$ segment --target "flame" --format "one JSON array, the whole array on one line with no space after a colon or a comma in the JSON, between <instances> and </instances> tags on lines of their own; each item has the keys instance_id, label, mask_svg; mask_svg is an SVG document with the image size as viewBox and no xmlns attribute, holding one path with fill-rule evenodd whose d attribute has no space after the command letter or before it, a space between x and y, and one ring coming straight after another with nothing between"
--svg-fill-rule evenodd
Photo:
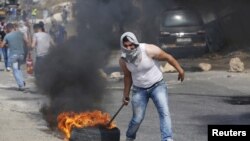
<instances>
[{"instance_id":1,"label":"flame","mask_svg":"<svg viewBox=\"0 0 250 141\"><path fill-rule=\"evenodd\" d=\"M58 126L59 130L64 133L65 136L68 140L70 137L70 135L72 128L78 128L91 127L100 126L104 126L109 129L116 127L115 123L113 121L108 127L107 125L111 119L109 114L108 113L104 113L96 110L97 111L89 112L76 113L74 112L64 112L59 114L57 118Z\"/></svg>"}]
</instances>

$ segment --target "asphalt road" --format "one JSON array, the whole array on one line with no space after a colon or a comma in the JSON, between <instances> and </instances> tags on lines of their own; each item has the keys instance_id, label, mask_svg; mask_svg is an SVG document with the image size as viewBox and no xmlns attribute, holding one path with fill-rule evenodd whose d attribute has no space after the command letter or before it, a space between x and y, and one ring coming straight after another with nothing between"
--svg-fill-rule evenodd
<instances>
[{"instance_id":1,"label":"asphalt road","mask_svg":"<svg viewBox=\"0 0 250 141\"><path fill-rule=\"evenodd\" d=\"M177 82L177 74L165 74L164 79L167 80L169 89L169 103L172 121L173 121L174 139L177 141L207 141L207 125L212 124L250 124L250 114L249 110L250 106L250 90L249 86L250 78L250 74L231 73L214 71L212 72L206 72L186 73L186 79L183 83ZM153 141L160 140L159 121L157 112L151 100L147 108L146 116L138 132L137 141ZM113 99L119 99L122 92L119 88L122 88L122 84L117 82L110 85L112 98L112 102L110 101L107 109L112 109L111 113L115 112L115 107L119 107L121 101ZM124 108L117 118L117 122L118 126L121 130L122 135L122 139L124 138L128 123L131 116L131 108L130 105L128 107Z\"/></svg>"},{"instance_id":2,"label":"asphalt road","mask_svg":"<svg viewBox=\"0 0 250 141\"><path fill-rule=\"evenodd\" d=\"M3 66L2 61L0 64L0 111L0 141L60 141L60 139L56 138L54 134L50 132L46 125L46 122L43 120L42 115L39 111L43 104L47 102L47 98L45 96L38 94L36 90L33 82L34 80L32 76L25 75L27 87L26 91L24 92L17 91L17 88L12 72L7 72L2 70Z\"/></svg>"},{"instance_id":3,"label":"asphalt road","mask_svg":"<svg viewBox=\"0 0 250 141\"><path fill-rule=\"evenodd\" d=\"M250 77L249 73L232 73L221 71L211 71L209 72L187 72L185 80L183 83L177 82L177 73L172 73L164 74L164 79L167 81L169 90L169 103L171 115L173 123L174 137L175 141L207 141L207 124L250 124L250 114L249 110L250 106ZM36 91L33 77L26 75L27 84L27 88L25 92L21 92L17 91L14 79L10 72L0 71L0 126L0 141L58 141L63 139L58 138L57 133L50 132L39 111L42 105L48 101L46 97L40 94ZM155 141L160 140L159 121L156 110L151 100L147 108L146 116L138 132L137 141ZM104 98L103 104L107 112L108 112L112 115L117 111L121 104L122 90L122 80L109 80L108 82L107 93ZM121 141L124 141L127 126L132 114L131 111L131 106L130 104L126 107L124 107L115 119L117 125L121 132ZM0 64L0 68L4 68L2 62Z\"/></svg>"}]
</instances>

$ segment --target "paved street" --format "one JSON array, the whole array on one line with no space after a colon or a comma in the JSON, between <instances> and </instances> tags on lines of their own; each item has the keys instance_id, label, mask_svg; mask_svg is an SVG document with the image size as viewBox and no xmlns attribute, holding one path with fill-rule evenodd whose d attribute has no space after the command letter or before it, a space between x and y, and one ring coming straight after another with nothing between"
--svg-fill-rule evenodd
<instances>
[{"instance_id":1,"label":"paved street","mask_svg":"<svg viewBox=\"0 0 250 141\"><path fill-rule=\"evenodd\" d=\"M250 114L249 110L250 106L250 89L248 85L250 81L250 75L242 73L243 74L212 71L214 72L207 72L187 73L185 82L183 83L176 82L177 74L166 74L164 79L168 81L169 91L169 99L171 115L173 122L174 133L176 141L207 141L207 124L250 124ZM150 101L144 121L138 133L138 141L147 141L160 140L160 136L158 118L156 111L152 102ZM122 137L124 137L126 129L127 123L129 119L123 117L131 117L130 106L124 109L117 118L118 125L122 132ZM119 86L120 83L115 83L111 85L118 91L113 91L112 96L118 98L112 98L117 100L122 91L118 90L122 85ZM109 108L115 110L113 107L119 107L119 99L118 101L110 102Z\"/></svg>"},{"instance_id":2,"label":"paved street","mask_svg":"<svg viewBox=\"0 0 250 141\"><path fill-rule=\"evenodd\" d=\"M185 81L183 83L177 82L177 73L169 73L164 75L164 79L167 80L169 89L169 102L175 138L175 141L207 141L207 124L250 124L250 114L249 110L250 106L250 90L249 86L250 82L250 77L249 73L231 73L220 71L212 71L210 72L187 72ZM62 140L57 137L56 133L52 133L46 126L46 122L42 118L42 114L38 111L42 105L47 102L47 98L37 92L33 83L34 81L33 77L26 75L27 90L24 92L20 92L15 89L16 85L11 72L0 71L0 110L1 114L0 121L0 141L57 141ZM138 132L137 141L155 141L160 140L159 122L156 110L152 102L150 100L146 114L146 116ZM104 100L104 106L111 115L117 111L121 104L122 86L122 80L109 80L108 91ZM127 107L124 107L115 120L119 129L121 130L121 141L124 141L126 129L131 116L131 104ZM2 62L0 64L0 68L4 68Z\"/></svg>"},{"instance_id":3,"label":"paved street","mask_svg":"<svg viewBox=\"0 0 250 141\"><path fill-rule=\"evenodd\" d=\"M46 126L46 122L42 119L42 115L40 114L39 110L43 103L47 101L46 97L38 94L35 90L33 82L34 81L32 77L26 75L26 79L27 87L26 91L24 92L17 91L16 85L14 79L11 72L7 72L3 71L3 62L0 62L0 79L1 77L0 84L0 125L0 141L59 141L59 139L55 138L53 134L48 134L48 129Z\"/></svg>"},{"instance_id":4,"label":"paved street","mask_svg":"<svg viewBox=\"0 0 250 141\"><path fill-rule=\"evenodd\" d=\"M55 119L57 112L73 107L81 111L99 106L112 116L116 113L122 104L123 86L123 79L107 77L107 85L103 92L95 70L101 68L109 77L112 72L121 72L118 63L120 56L119 38L121 33L127 31L134 32L138 38L139 42L154 43L178 59L185 72L185 79L182 83L177 80L177 73L165 73L163 79L167 81L169 106L173 127L174 141L207 141L207 125L241 125L250 124L250 52L249 48L250 42L249 18L245 18L250 11L250 5L246 1L220 0L215 2L206 0L202 1L167 0L149 1L126 1L94 0L88 1L76 0L0 0L0 19L7 23L26 18L32 22L44 21L45 31L49 33L52 22L63 23L69 41L59 45L57 49L52 49L41 70L43 74L41 83L45 90L50 90L50 96L53 97L51 109L47 108L51 100L36 89L34 76L26 74L25 65L23 65L26 87L24 91L18 91L12 72L4 71L4 64L0 60L0 141L66 141L62 136L55 127ZM158 113L151 99L147 106L146 114L138 132L136 141L160 141L161 137ZM127 128L132 115L131 102L129 105L124 107L114 120L121 133L120 141L125 141ZM243 61L245 70L241 73L228 72L231 59L236 57L237 61L233 61L239 69L243 68ZM38 48L43 46L39 41L42 36L37 35L32 37L37 44L32 54L40 52ZM60 31L62 28L58 26L53 26L54 32L58 37L64 39ZM211 71L201 72L200 63L205 63L208 69L211 64ZM4 39L9 47L18 52L12 44L12 40ZM107 60L108 64L103 68L98 67ZM14 27L22 27L19 21L16 21ZM136 46L127 44L127 49L131 50ZM33 25L31 23L29 32L33 34ZM84 137L88 135L94 140L92 134L86 133ZM110 54L106 54L109 49L113 49ZM46 53L45 49L41 49L42 54ZM2 25L2 32L6 28ZM51 120L49 125L46 120ZM122 40L125 46L126 40ZM36 57L32 55L34 62ZM44 15L48 18L43 20ZM104 96L102 100L98 97ZM133 43L130 37L129 42Z\"/></svg>"}]
</instances>

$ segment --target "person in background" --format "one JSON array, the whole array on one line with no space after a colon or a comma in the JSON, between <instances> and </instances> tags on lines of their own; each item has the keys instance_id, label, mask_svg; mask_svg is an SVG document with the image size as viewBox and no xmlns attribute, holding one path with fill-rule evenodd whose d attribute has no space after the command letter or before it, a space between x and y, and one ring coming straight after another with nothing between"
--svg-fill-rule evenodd
<instances>
[{"instance_id":1,"label":"person in background","mask_svg":"<svg viewBox=\"0 0 250 141\"><path fill-rule=\"evenodd\" d=\"M69 13L67 8L66 5L65 5L62 10L62 16L61 14L64 25L65 24L67 24L68 13Z\"/></svg>"},{"instance_id":2,"label":"person in background","mask_svg":"<svg viewBox=\"0 0 250 141\"><path fill-rule=\"evenodd\" d=\"M26 39L27 40L29 40L28 33L29 35L28 30L28 28L25 24L25 22L21 20L20 22L19 20L18 26L18 30L21 31ZM24 59L28 58L27 57L28 52L29 48L28 49L27 45L25 45L24 50Z\"/></svg>"},{"instance_id":3,"label":"person in background","mask_svg":"<svg viewBox=\"0 0 250 141\"><path fill-rule=\"evenodd\" d=\"M43 21L41 21L38 23L42 29L43 32L45 32L45 25Z\"/></svg>"},{"instance_id":4,"label":"person in background","mask_svg":"<svg viewBox=\"0 0 250 141\"><path fill-rule=\"evenodd\" d=\"M33 27L35 33L34 34L32 40L32 45L31 47L35 49L36 58L35 67L35 77L38 78L40 73L42 72L38 71L41 69L39 68L43 62L45 57L48 53L50 48L55 45L54 42L49 34L43 31L43 26L42 28L41 24L35 24Z\"/></svg>"},{"instance_id":5,"label":"person in background","mask_svg":"<svg viewBox=\"0 0 250 141\"><path fill-rule=\"evenodd\" d=\"M28 15L26 10L22 10L22 19L23 21L27 21L27 19Z\"/></svg>"},{"instance_id":6,"label":"person in background","mask_svg":"<svg viewBox=\"0 0 250 141\"><path fill-rule=\"evenodd\" d=\"M44 8L43 11L43 21L45 22L49 14L48 10L46 9L48 8Z\"/></svg>"},{"instance_id":7,"label":"person in background","mask_svg":"<svg viewBox=\"0 0 250 141\"><path fill-rule=\"evenodd\" d=\"M0 27L0 40L2 41L5 35L4 29L3 28L5 27ZM3 56L3 49L0 49L0 61L2 61L4 57ZM0 25L1 25L1 24L0 23Z\"/></svg>"},{"instance_id":8,"label":"person in background","mask_svg":"<svg viewBox=\"0 0 250 141\"><path fill-rule=\"evenodd\" d=\"M49 32L56 44L57 45L61 45L67 38L67 33L64 26L63 26L55 20L52 20L52 25Z\"/></svg>"},{"instance_id":9,"label":"person in background","mask_svg":"<svg viewBox=\"0 0 250 141\"><path fill-rule=\"evenodd\" d=\"M169 54L165 52L158 47L152 44L139 43L135 35L130 32L125 32L121 37L120 42L122 53L121 57L119 61L120 66L124 73L124 81L123 100L123 104L127 105L130 100L130 96L129 95L132 84L132 97L131 99L133 115L128 127L126 134L126 141L134 141L136 137L136 134L144 118L147 105L150 98L151 98L158 112L160 120L161 141L173 141L173 136L172 132L171 121L168 104L168 91L166 83L163 79L163 75L161 71L159 66L158 61L166 61L174 67L179 72L178 76L178 80L184 81L184 71L177 61Z\"/></svg>"},{"instance_id":10,"label":"person in background","mask_svg":"<svg viewBox=\"0 0 250 141\"><path fill-rule=\"evenodd\" d=\"M0 40L2 41L5 35L4 28L4 23L2 20L0 23ZM0 49L0 61L4 60L3 59L3 51L4 50Z\"/></svg>"},{"instance_id":11,"label":"person in background","mask_svg":"<svg viewBox=\"0 0 250 141\"><path fill-rule=\"evenodd\" d=\"M6 45L2 48L1 48L4 61L6 71L10 71L11 69L10 63L9 60L9 49L7 45ZM5 23L3 22L1 22L1 28L0 32L1 40L2 42L6 34L6 30Z\"/></svg>"},{"instance_id":12,"label":"person in background","mask_svg":"<svg viewBox=\"0 0 250 141\"><path fill-rule=\"evenodd\" d=\"M9 50L9 56L13 74L17 83L19 92L20 91L24 91L25 83L23 75L21 68L21 64L23 63L24 57L24 47L25 43L29 45L29 41L25 38L23 33L19 31L16 31L14 25L10 23L9 22L6 26L6 29L7 33L3 40L0 44L0 47L4 47L7 43L8 44Z\"/></svg>"},{"instance_id":13,"label":"person in background","mask_svg":"<svg viewBox=\"0 0 250 141\"><path fill-rule=\"evenodd\" d=\"M36 22L37 14L37 8L33 8L35 9L32 9L31 14L32 20L32 24Z\"/></svg>"}]
</instances>

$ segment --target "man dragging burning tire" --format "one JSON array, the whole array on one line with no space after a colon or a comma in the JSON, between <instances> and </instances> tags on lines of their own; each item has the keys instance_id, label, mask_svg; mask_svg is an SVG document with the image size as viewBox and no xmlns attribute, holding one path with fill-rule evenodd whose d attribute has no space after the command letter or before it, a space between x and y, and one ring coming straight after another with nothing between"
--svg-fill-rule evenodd
<instances>
[{"instance_id":1,"label":"man dragging burning tire","mask_svg":"<svg viewBox=\"0 0 250 141\"><path fill-rule=\"evenodd\" d=\"M169 112L168 103L168 94L166 82L163 79L163 75L158 65L157 61L166 61L172 65L179 72L178 76L178 80L183 81L184 79L184 71L176 60L169 54L165 52L155 45L143 43L139 43L135 35L130 32L126 32L121 36L120 41L122 53L121 57L119 61L121 67L124 73L124 85L123 102L126 106L130 100L129 94L132 84L132 93L131 100L133 112L133 116L129 124L126 134L126 141L131 141L135 140L138 129L144 118L147 104L150 97L157 109L160 119L161 141L173 141L173 137L171 124L171 120Z\"/></svg>"}]
</instances>

